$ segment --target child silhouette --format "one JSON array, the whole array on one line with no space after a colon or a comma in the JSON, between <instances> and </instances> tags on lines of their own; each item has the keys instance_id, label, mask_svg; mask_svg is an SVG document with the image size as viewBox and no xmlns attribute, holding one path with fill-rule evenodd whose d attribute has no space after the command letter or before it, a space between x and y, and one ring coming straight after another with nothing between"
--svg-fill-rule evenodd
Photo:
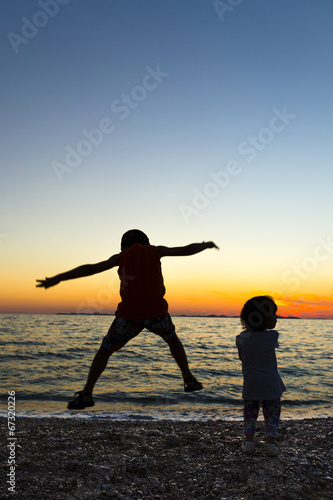
<instances>
[{"instance_id":1,"label":"child silhouette","mask_svg":"<svg viewBox=\"0 0 333 500\"><path fill-rule=\"evenodd\" d=\"M247 301L241 312L241 322L245 330L235 338L238 349L239 357L242 362L243 382L244 418L244 426L245 442L242 449L245 454L253 454L255 447L254 438L256 423L258 417L260 402L262 402L263 412L266 425L266 455L275 457L278 453L275 441L278 435L281 406L280 397L286 389L277 370L275 348L279 347L278 340L279 333L273 329L276 324L277 318L276 313L277 307L272 298L267 296L257 296Z\"/></svg>"},{"instance_id":2,"label":"child silhouette","mask_svg":"<svg viewBox=\"0 0 333 500\"><path fill-rule=\"evenodd\" d=\"M91 275L117 267L120 280L120 290L121 300L115 313L115 317L94 358L83 390L75 393L76 398L68 403L68 409L83 409L94 405L92 394L94 386L107 365L109 357L116 351L120 349L130 340L136 336L145 328L163 338L169 346L171 353L181 370L184 382L184 391L189 392L200 390L204 387L192 374L189 368L185 350L180 340L176 334L174 325L168 312L168 304L164 298L165 290L161 268L160 258L168 256L186 256L193 255L209 248L219 248L212 242L195 243L181 247L151 246L148 237L141 230L133 229L128 231L122 236L121 245L121 252L112 256L107 260L94 264L81 266L50 278L39 280L36 286L47 289L63 281Z\"/></svg>"}]
</instances>

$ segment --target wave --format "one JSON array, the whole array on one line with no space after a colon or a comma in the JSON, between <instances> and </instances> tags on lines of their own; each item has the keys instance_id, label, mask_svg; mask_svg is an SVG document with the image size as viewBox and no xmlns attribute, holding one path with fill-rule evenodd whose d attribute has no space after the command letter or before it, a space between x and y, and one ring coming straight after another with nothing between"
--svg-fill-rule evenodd
<instances>
[{"instance_id":1,"label":"wave","mask_svg":"<svg viewBox=\"0 0 333 500\"><path fill-rule=\"evenodd\" d=\"M96 406L105 406L107 414L114 415L114 409L126 405L126 415L172 414L181 418L185 415L213 415L240 415L242 411L242 376L233 334L239 331L238 320L218 318L175 318L176 327L186 348L191 368L200 381L204 383L204 390L196 393L183 393L181 374L169 353L167 345L152 333L144 332L112 357L106 371L96 385ZM5 385L2 380L2 390L16 391L19 415L33 408L35 413L48 414L52 406L62 414L68 400L72 399L74 391L81 388L86 378L90 363L101 341L100 331L108 331L109 318L68 317L58 320L55 316L13 315L3 315L0 336L2 371L6 374ZM282 398L283 412L292 415L300 415L333 410L331 371L332 350L327 339L331 337L332 321L325 322L314 331L315 323L298 320L283 323L285 330L280 339L280 348L277 352L280 373L288 389ZM0 396L2 406L6 408L7 392ZM81 332L85 331L83 344Z\"/></svg>"}]
</instances>

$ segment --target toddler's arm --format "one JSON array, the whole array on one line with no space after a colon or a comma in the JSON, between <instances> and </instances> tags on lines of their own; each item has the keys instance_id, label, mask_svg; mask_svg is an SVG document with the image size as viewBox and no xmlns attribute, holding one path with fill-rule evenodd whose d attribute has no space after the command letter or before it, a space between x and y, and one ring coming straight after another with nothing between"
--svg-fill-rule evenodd
<instances>
[{"instance_id":1,"label":"toddler's arm","mask_svg":"<svg viewBox=\"0 0 333 500\"><path fill-rule=\"evenodd\" d=\"M93 275L104 271L112 268L119 265L119 254L111 256L108 260L93 264L89 264L80 266L64 273L62 273L50 278L46 278L43 280L35 280L39 283L35 287L48 288L54 286L63 281Z\"/></svg>"},{"instance_id":2,"label":"toddler's arm","mask_svg":"<svg viewBox=\"0 0 333 500\"><path fill-rule=\"evenodd\" d=\"M187 246L179 247L175 247L157 246L156 248L160 257L169 256L188 256L193 255L202 251L209 248L215 248L219 250L215 243L211 242L193 243Z\"/></svg>"}]
</instances>

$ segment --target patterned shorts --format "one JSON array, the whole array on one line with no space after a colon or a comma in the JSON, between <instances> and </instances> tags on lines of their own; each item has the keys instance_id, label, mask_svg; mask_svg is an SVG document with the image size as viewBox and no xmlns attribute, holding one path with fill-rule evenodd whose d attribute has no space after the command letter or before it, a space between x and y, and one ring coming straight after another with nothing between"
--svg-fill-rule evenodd
<instances>
[{"instance_id":1,"label":"patterned shorts","mask_svg":"<svg viewBox=\"0 0 333 500\"><path fill-rule=\"evenodd\" d=\"M140 320L131 321L118 317L115 318L111 325L107 334L102 341L101 347L111 352L119 350L128 342L139 334L144 328L160 336L167 342L176 336L175 327L169 314L162 317Z\"/></svg>"}]
</instances>

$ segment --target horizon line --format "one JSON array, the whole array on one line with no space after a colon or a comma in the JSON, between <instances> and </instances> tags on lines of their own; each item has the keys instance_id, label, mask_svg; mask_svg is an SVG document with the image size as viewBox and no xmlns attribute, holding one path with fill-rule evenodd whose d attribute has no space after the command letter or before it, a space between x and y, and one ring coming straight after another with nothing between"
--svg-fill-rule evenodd
<instances>
[{"instance_id":1,"label":"horizon line","mask_svg":"<svg viewBox=\"0 0 333 500\"><path fill-rule=\"evenodd\" d=\"M0 314L19 314L52 315L60 315L83 316L115 316L114 313L101 313L97 312L91 313L62 312L18 312L0 311ZM190 317L213 318L229 318L233 319L238 318L239 320L239 315L233 315L199 314L171 314L172 317ZM313 320L333 320L333 318L321 317L310 317L288 316L282 316L278 315L277 318L280 319L290 319Z\"/></svg>"}]
</instances>

